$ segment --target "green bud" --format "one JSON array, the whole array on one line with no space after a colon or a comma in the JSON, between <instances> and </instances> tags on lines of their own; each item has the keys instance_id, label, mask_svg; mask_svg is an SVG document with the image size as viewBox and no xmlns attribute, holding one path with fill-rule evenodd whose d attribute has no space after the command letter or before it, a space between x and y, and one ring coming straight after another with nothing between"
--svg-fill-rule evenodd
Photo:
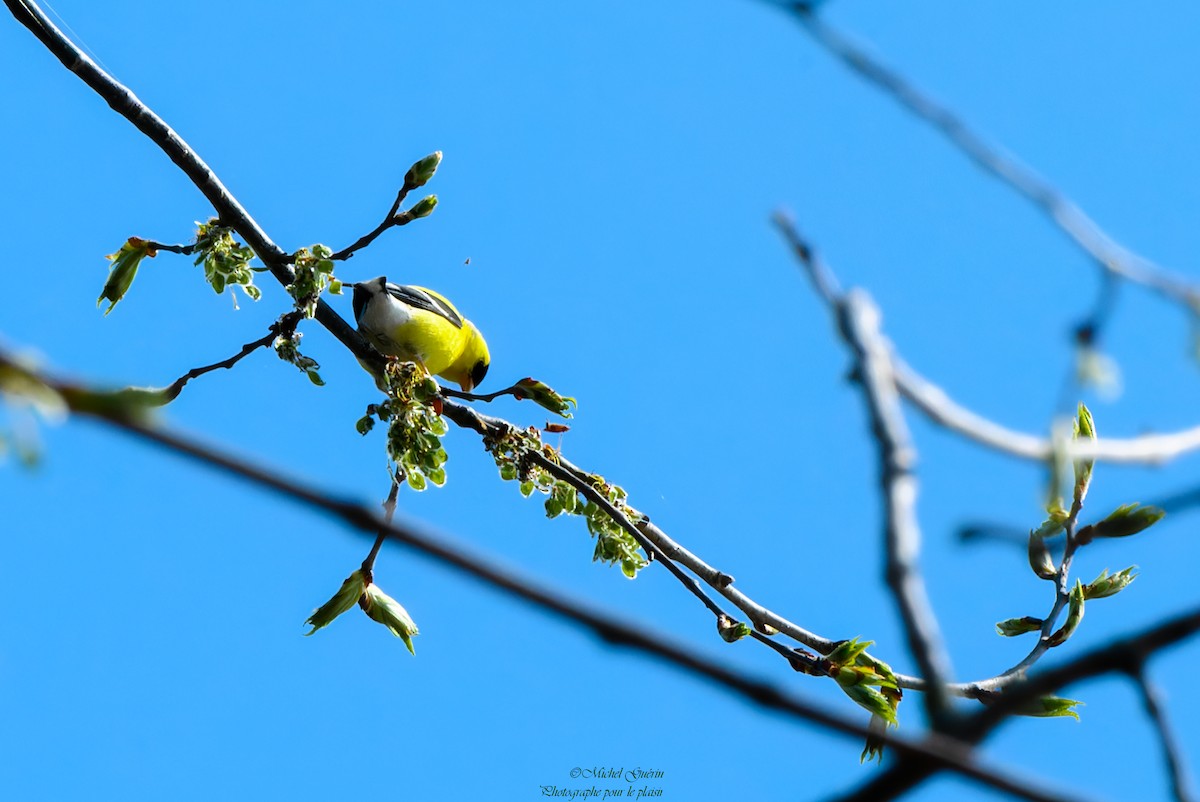
<instances>
[{"instance_id":1,"label":"green bud","mask_svg":"<svg viewBox=\"0 0 1200 802\"><path fill-rule=\"evenodd\" d=\"M1094 459L1076 460L1074 467L1075 482L1074 487L1074 505L1076 509L1080 508L1087 493L1091 481L1094 464ZM1097 438L1094 422L1090 410L1081 402L1078 406L1078 413L1073 425L1075 440L1088 439L1094 442Z\"/></svg>"},{"instance_id":2,"label":"green bud","mask_svg":"<svg viewBox=\"0 0 1200 802\"><path fill-rule=\"evenodd\" d=\"M1057 571L1050 553L1049 549L1045 544L1042 536L1038 535L1037 531L1031 531L1028 542L1028 558L1031 568L1038 577L1047 580L1056 579Z\"/></svg>"},{"instance_id":3,"label":"green bud","mask_svg":"<svg viewBox=\"0 0 1200 802\"><path fill-rule=\"evenodd\" d=\"M578 405L575 398L561 395L544 383L531 378L525 378L516 383L514 396L519 400L528 398L544 408L565 418L573 417L567 410Z\"/></svg>"},{"instance_id":4,"label":"green bud","mask_svg":"<svg viewBox=\"0 0 1200 802\"><path fill-rule=\"evenodd\" d=\"M718 633L723 640L728 643L733 643L751 634L751 627L726 615L723 614L718 617L717 623Z\"/></svg>"},{"instance_id":5,"label":"green bud","mask_svg":"<svg viewBox=\"0 0 1200 802\"><path fill-rule=\"evenodd\" d=\"M1081 581L1077 580L1075 585L1070 592L1067 618L1062 627L1050 636L1048 643L1048 647L1056 647L1066 642L1073 634L1083 619L1084 615L1085 589Z\"/></svg>"},{"instance_id":6,"label":"green bud","mask_svg":"<svg viewBox=\"0 0 1200 802\"><path fill-rule=\"evenodd\" d=\"M358 603L371 619L386 626L395 636L401 638L410 652L415 655L412 637L418 634L418 628L403 606L379 589L377 585L372 584L367 586Z\"/></svg>"},{"instance_id":7,"label":"green bud","mask_svg":"<svg viewBox=\"0 0 1200 802\"><path fill-rule=\"evenodd\" d=\"M856 664L860 666L865 666L869 668L881 678L880 686L887 687L899 691L899 687L894 673L889 664L872 656L864 651L859 654L856 660Z\"/></svg>"},{"instance_id":8,"label":"green bud","mask_svg":"<svg viewBox=\"0 0 1200 802\"><path fill-rule=\"evenodd\" d=\"M356 604L363 595L366 588L366 583L361 570L355 570L343 583L337 592L330 600L314 611L306 621L313 628L305 635L310 635L329 624Z\"/></svg>"},{"instance_id":9,"label":"green bud","mask_svg":"<svg viewBox=\"0 0 1200 802\"><path fill-rule=\"evenodd\" d=\"M437 151L414 163L405 175L404 184L405 189L414 189L423 186L434 176L442 159L442 151Z\"/></svg>"},{"instance_id":10,"label":"green bud","mask_svg":"<svg viewBox=\"0 0 1200 802\"><path fill-rule=\"evenodd\" d=\"M1002 636L1007 637L1011 637L1040 630L1044 623L1042 619L1029 616L1007 619L996 624L997 633Z\"/></svg>"},{"instance_id":11,"label":"green bud","mask_svg":"<svg viewBox=\"0 0 1200 802\"><path fill-rule=\"evenodd\" d=\"M1031 701L1017 708L1013 712L1018 715L1036 717L1072 717L1079 721L1079 715L1073 708L1082 705L1081 701L1052 696L1046 696Z\"/></svg>"},{"instance_id":12,"label":"green bud","mask_svg":"<svg viewBox=\"0 0 1200 802\"><path fill-rule=\"evenodd\" d=\"M438 199L436 195L429 195L419 201L407 211L409 219L417 219L426 217L432 214L438 203Z\"/></svg>"},{"instance_id":13,"label":"green bud","mask_svg":"<svg viewBox=\"0 0 1200 802\"><path fill-rule=\"evenodd\" d=\"M97 302L98 308L104 300L110 300L110 305L105 311L106 317L127 292L136 276L141 261L146 257L155 257L157 252L153 244L136 237L131 237L117 252L106 257L110 262L110 272Z\"/></svg>"},{"instance_id":14,"label":"green bud","mask_svg":"<svg viewBox=\"0 0 1200 802\"><path fill-rule=\"evenodd\" d=\"M1138 503L1131 503L1119 507L1102 521L1082 528L1077 534L1077 539L1082 546L1097 538L1113 538L1124 537L1136 534L1152 526L1165 516L1165 511L1155 506L1140 507Z\"/></svg>"},{"instance_id":15,"label":"green bud","mask_svg":"<svg viewBox=\"0 0 1200 802\"><path fill-rule=\"evenodd\" d=\"M854 665L858 659L873 643L872 641L860 641L856 637L851 639L842 641L826 656L829 661L836 665Z\"/></svg>"},{"instance_id":16,"label":"green bud","mask_svg":"<svg viewBox=\"0 0 1200 802\"><path fill-rule=\"evenodd\" d=\"M1101 574L1084 588L1085 599L1097 599L1112 596L1120 592L1136 578L1136 566L1131 566L1110 576L1106 568Z\"/></svg>"}]
</instances>

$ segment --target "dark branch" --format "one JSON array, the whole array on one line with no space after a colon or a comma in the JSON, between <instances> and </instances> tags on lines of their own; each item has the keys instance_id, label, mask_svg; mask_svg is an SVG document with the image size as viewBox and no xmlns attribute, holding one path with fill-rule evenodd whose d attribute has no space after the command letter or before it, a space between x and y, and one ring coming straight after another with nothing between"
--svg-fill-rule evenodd
<instances>
[{"instance_id":1,"label":"dark branch","mask_svg":"<svg viewBox=\"0 0 1200 802\"><path fill-rule=\"evenodd\" d=\"M351 245L331 255L330 259L337 261L347 259L353 256L355 252L371 244L377 237L390 228L410 222L410 218L405 218L397 213L401 204L410 190L406 184L399 192L393 204L381 223L369 233L361 237Z\"/></svg>"},{"instance_id":2,"label":"dark branch","mask_svg":"<svg viewBox=\"0 0 1200 802\"><path fill-rule=\"evenodd\" d=\"M218 369L230 369L241 360L257 349L271 345L277 337L294 333L297 325L302 316L302 312L294 311L284 315L269 327L269 333L260 339L245 344L238 353L222 361L190 370L164 390L164 394L168 400L174 400L190 380Z\"/></svg>"}]
</instances>

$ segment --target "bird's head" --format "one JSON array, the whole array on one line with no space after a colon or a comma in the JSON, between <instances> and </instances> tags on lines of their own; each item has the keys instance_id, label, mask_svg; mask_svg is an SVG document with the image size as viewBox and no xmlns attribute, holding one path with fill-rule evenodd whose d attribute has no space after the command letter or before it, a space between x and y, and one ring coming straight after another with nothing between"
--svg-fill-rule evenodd
<instances>
[{"instance_id":1,"label":"bird's head","mask_svg":"<svg viewBox=\"0 0 1200 802\"><path fill-rule=\"evenodd\" d=\"M469 321L465 321L465 327L469 332L469 338L460 356L451 366L441 373L443 377L458 383L464 392L470 392L482 382L488 371L490 364L490 355L488 347L480 331Z\"/></svg>"},{"instance_id":2,"label":"bird's head","mask_svg":"<svg viewBox=\"0 0 1200 802\"><path fill-rule=\"evenodd\" d=\"M352 306L356 321L361 320L364 310L371 299L377 295L385 292L386 284L386 277L379 276L368 281L353 283L346 285L353 288Z\"/></svg>"}]
</instances>

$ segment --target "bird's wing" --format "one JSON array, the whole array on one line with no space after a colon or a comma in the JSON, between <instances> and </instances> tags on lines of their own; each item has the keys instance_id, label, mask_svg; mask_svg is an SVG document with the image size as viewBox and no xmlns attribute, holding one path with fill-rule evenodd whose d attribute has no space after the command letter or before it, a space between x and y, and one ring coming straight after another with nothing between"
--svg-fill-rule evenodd
<instances>
[{"instance_id":1,"label":"bird's wing","mask_svg":"<svg viewBox=\"0 0 1200 802\"><path fill-rule=\"evenodd\" d=\"M457 328L463 328L463 319L451 305L439 296L418 287L388 283L385 288L389 295L408 306L430 312L444 318Z\"/></svg>"}]
</instances>

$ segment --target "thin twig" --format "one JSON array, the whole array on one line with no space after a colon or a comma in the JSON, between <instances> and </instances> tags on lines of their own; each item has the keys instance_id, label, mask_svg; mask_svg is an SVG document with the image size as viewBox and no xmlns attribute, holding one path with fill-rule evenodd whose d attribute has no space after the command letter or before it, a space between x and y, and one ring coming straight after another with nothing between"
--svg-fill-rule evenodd
<instances>
[{"instance_id":1,"label":"thin twig","mask_svg":"<svg viewBox=\"0 0 1200 802\"><path fill-rule=\"evenodd\" d=\"M745 613L756 628L770 627L806 646L826 655L835 648L838 642L815 634L758 604L735 587L733 577L716 569L674 540L649 520L643 520L634 525L668 560L681 564ZM444 399L443 413L458 426L473 430L486 437L500 437L512 427L507 421L480 413L468 406ZM580 484L590 487L586 472L559 456L556 460L556 471L562 469L559 475L578 489ZM906 682L921 684L919 679L898 676L902 684ZM619 513L615 520L628 519Z\"/></svg>"},{"instance_id":2,"label":"thin twig","mask_svg":"<svg viewBox=\"0 0 1200 802\"><path fill-rule=\"evenodd\" d=\"M178 245L161 243L153 241L147 241L147 245L154 250L169 252L181 255L190 255L195 251L196 245L195 243L187 245Z\"/></svg>"},{"instance_id":3,"label":"thin twig","mask_svg":"<svg viewBox=\"0 0 1200 802\"><path fill-rule=\"evenodd\" d=\"M373 580L373 569L380 550L388 535L387 530L381 528L378 532L371 550L360 566L366 583L370 584ZM388 496L383 504L384 514L384 523L391 525L396 507L401 478L398 471L393 475Z\"/></svg>"},{"instance_id":4,"label":"thin twig","mask_svg":"<svg viewBox=\"0 0 1200 802\"><path fill-rule=\"evenodd\" d=\"M1039 209L1104 271L1144 286L1191 311L1200 297L1200 292L1194 284L1172 274L1150 260L1130 250L1112 238L1076 204L1041 176L990 144L950 110L937 102L891 68L884 65L864 48L830 26L818 15L810 1L775 4L790 14L816 42L850 69L891 97L911 113L937 130L979 167L999 179Z\"/></svg>"},{"instance_id":5,"label":"thin twig","mask_svg":"<svg viewBox=\"0 0 1200 802\"><path fill-rule=\"evenodd\" d=\"M164 390L164 394L168 400L174 400L190 380L219 369L230 369L241 360L257 349L271 345L277 337L295 332L296 327L303 314L297 310L286 314L269 327L269 333L260 339L244 344L238 353L225 360L205 366L191 369Z\"/></svg>"},{"instance_id":6,"label":"thin twig","mask_svg":"<svg viewBox=\"0 0 1200 802\"><path fill-rule=\"evenodd\" d=\"M400 206L411 189L407 184L400 189L394 202L381 223L369 233L361 237L351 245L331 255L330 260L344 260L353 256L355 252L369 245L386 230L399 225L403 225L410 221L397 215Z\"/></svg>"}]
</instances>

